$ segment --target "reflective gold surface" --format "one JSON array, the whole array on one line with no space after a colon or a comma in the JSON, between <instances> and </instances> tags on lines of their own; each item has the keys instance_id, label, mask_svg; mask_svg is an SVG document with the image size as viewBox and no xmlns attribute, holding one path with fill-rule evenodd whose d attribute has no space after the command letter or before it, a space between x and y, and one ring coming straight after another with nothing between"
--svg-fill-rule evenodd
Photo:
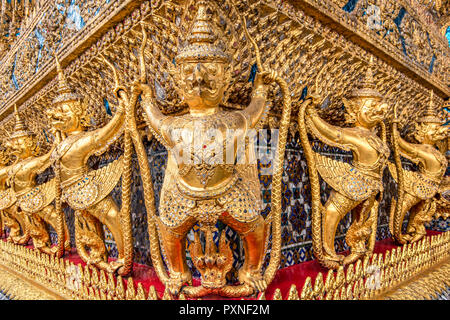
<instances>
[{"instance_id":1,"label":"reflective gold surface","mask_svg":"<svg viewBox=\"0 0 450 320\"><path fill-rule=\"evenodd\" d=\"M418 241L426 234L425 224L431 221L435 214L437 202L434 197L439 191L448 163L446 158L435 146L436 143L448 137L448 127L442 126L443 121L436 116L433 101L433 91L431 91L429 106L425 113L418 121L415 125L415 138L420 143L411 143L404 140L398 133L395 124L393 135L394 142L398 147L396 157L402 156L410 160L420 168L418 172L402 169L399 160L396 161L396 165L390 164L389 169L398 182L399 205L394 198L391 208L390 221L390 230L396 241L401 244ZM402 226L405 216L409 210L410 214L405 235L402 231Z\"/></svg>"},{"instance_id":2,"label":"reflective gold surface","mask_svg":"<svg viewBox=\"0 0 450 320\"><path fill-rule=\"evenodd\" d=\"M33 240L33 243L36 248L48 254L55 254L60 258L63 254L65 249L70 250L70 238L67 226L62 213L56 211L54 206L51 204L55 198L55 181L52 180L43 185L37 186L35 181L37 174L41 173L51 165L50 157L51 152L41 156L37 157L38 148L33 134L29 131L15 109L16 124L15 129L6 145L12 150L12 154L16 156L17 160L13 166L8 170L9 180L17 201L16 214L23 217L26 229ZM45 223L48 223L57 232L58 240L58 245L52 248L48 229Z\"/></svg>"},{"instance_id":3,"label":"reflective gold surface","mask_svg":"<svg viewBox=\"0 0 450 320\"><path fill-rule=\"evenodd\" d=\"M190 285L182 289L184 294L195 297L211 294L218 294L226 296L245 296L265 289L272 279L279 263L280 249L280 188L283 159L290 113L290 102L285 82L272 72L265 72L261 64L257 46L253 40L258 67L261 72L257 74L250 105L240 111L227 111L220 106L230 78L229 67L230 57L215 44L217 37L211 23L210 7L208 1L200 1L187 44L175 58L176 67L173 71L179 93L189 108L189 113L181 116L165 116L159 109L151 86L142 83L138 86L142 92L142 105L146 122L153 134L168 150L168 161L162 190L158 217L151 212L148 218L155 226L149 225L153 262L159 277L172 295L177 295L185 283ZM270 82L277 82L283 90L284 99L283 120L279 156L273 184L273 218L263 218L260 214L261 200L256 162L251 162L255 157L253 146L245 142L244 163L236 163L239 150L236 145L242 144L249 130L255 128L265 111L265 100ZM244 243L245 263L239 271L239 284L234 286L226 285L225 278L231 268L232 260L228 246L223 238L217 252L213 247L211 235L216 229L216 221L221 221L237 232ZM194 263L202 275L202 286L192 287L191 273L186 263L186 235L197 222L208 240L205 252L200 251L198 239L190 249ZM273 234L271 260L266 272L261 273L271 221ZM142 171L148 166L146 158L140 151L140 139L132 131ZM144 33L141 62L141 80L145 80L145 71L143 55L145 51L146 37ZM151 206L149 197L153 197L153 190L144 180L147 202ZM168 273L163 269L159 242L163 251ZM223 138L217 139L208 134L212 131Z\"/></svg>"},{"instance_id":4,"label":"reflective gold surface","mask_svg":"<svg viewBox=\"0 0 450 320\"><path fill-rule=\"evenodd\" d=\"M77 250L82 259L88 263L110 272L118 271L121 275L130 272L132 248L130 248L131 236L130 226L126 222L129 216L129 212L122 212L109 194L120 179L122 172L121 158L107 166L97 170L91 170L87 165L87 161L90 155L103 153L110 143L119 137L124 120L124 107L128 101L123 89L118 92L119 104L115 115L107 125L99 129L89 132L85 130L86 109L81 96L74 93L68 85L60 66L56 57L59 84L57 97L53 100L53 106L47 111L47 115L57 138L58 143L50 153L56 174L57 188L62 188L60 198L56 202L64 201L75 210L75 238ZM116 243L119 256L116 261L108 262L102 224L108 227L112 234Z\"/></svg>"},{"instance_id":5,"label":"reflective gold surface","mask_svg":"<svg viewBox=\"0 0 450 320\"><path fill-rule=\"evenodd\" d=\"M374 247L379 203L382 197L382 173L389 155L389 149L385 139L385 130L381 138L377 136L376 131L377 125L381 124L388 112L388 105L384 103L373 82L372 63L368 66L367 71L358 88L351 93L348 99L344 99L347 112L346 119L353 127L343 128L332 125L321 119L315 110L314 105L319 103L319 96L307 97L302 104L299 115L300 136L309 168L312 193L312 227L314 254L321 264L326 267L335 269L340 266L352 263L368 254L372 253ZM307 131L311 132L314 136L329 145L341 148L352 152L353 156L352 166L315 153L312 149L308 141ZM334 243L336 230L339 221L352 209L352 224L346 234L346 241L350 248L350 254L346 257L336 254ZM319 174L333 189L326 203L322 205L320 198Z\"/></svg>"},{"instance_id":6,"label":"reflective gold surface","mask_svg":"<svg viewBox=\"0 0 450 320\"><path fill-rule=\"evenodd\" d=\"M449 25L447 1L436 1L429 5L421 1L359 1L352 10L344 10L348 1L335 0L265 1L114 1L95 0L89 4L99 9L97 19L89 6L81 6L87 26L66 29L67 13L59 15L57 7L42 1L0 3L0 134L5 150L0 155L0 204L2 229L9 229L8 243L0 242L1 265L50 287L64 297L84 299L159 299L153 287L148 292L130 282L125 291L121 276L132 275L133 255L131 188L133 182L133 157L136 152L142 182L152 265L166 289L163 299L198 297L214 294L235 298L263 293L274 278L282 256L282 180L288 131L294 136L298 130L311 181L312 244L316 258L324 267L338 271L318 276L314 283L308 278L300 293L293 285L286 299L362 299L385 295L390 298L423 297L447 273L448 235L424 239L426 223L437 217L449 217L449 182L443 176L448 164L442 152L448 151L448 127L441 127L444 111L437 110L448 97L449 51L441 32ZM248 141L253 129L280 129L276 157L272 164L270 213L263 219L261 189L255 147ZM397 242L406 246L383 255L373 255L380 206L384 189L382 178L386 163L398 184L397 200L391 199L389 229ZM160 198L155 193L144 137L158 140L169 152ZM219 221L237 233L243 244L244 264L238 269L238 283L227 282L235 258L223 232L216 229ZM63 209L66 204L75 211L75 241L77 252L88 266L82 268L60 259L71 246ZM308 134L329 146L352 152L352 163L343 163L313 150ZM336 228L350 211L353 220L345 235L351 254L339 256L335 250ZM87 165L88 158L108 152L113 143L124 154L105 166L94 170ZM118 259L109 263L104 230L110 230L118 251ZM201 275L201 285L194 288L186 254ZM35 177L51 167L54 178L38 186ZM401 155L418 165L419 171L403 169ZM58 244L52 248L47 223L57 232ZM121 208L110 193L121 183ZM0 277L9 288L16 279L1 270ZM44 44L34 37L38 25L46 31ZM329 195L320 190L320 177L333 189ZM200 227L187 248L187 237L196 224ZM41 253L16 245L26 245L30 238ZM369 288L375 275L381 277L381 287ZM102 102L111 102L113 117L103 110ZM410 286L407 281L422 274L424 279ZM400 230L409 211L406 235ZM373 25L371 12L383 23ZM284 299L279 289L272 299ZM297 123L291 123L291 113L298 115ZM385 124L392 124L392 132L386 132ZM305 85L311 95L303 98ZM386 161L392 152L394 163ZM74 280L81 272L82 282ZM159 211L154 205L159 198Z\"/></svg>"}]
</instances>

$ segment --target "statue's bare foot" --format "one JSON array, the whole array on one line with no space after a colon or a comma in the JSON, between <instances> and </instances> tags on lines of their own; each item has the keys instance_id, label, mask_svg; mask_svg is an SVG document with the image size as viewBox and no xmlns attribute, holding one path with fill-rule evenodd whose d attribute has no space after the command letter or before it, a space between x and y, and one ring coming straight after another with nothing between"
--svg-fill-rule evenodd
<instances>
[{"instance_id":1,"label":"statue's bare foot","mask_svg":"<svg viewBox=\"0 0 450 320\"><path fill-rule=\"evenodd\" d=\"M18 240L14 241L16 243L22 245L27 244L29 240L29 237L27 235L23 235L25 236L22 236L16 239Z\"/></svg>"},{"instance_id":2,"label":"statue's bare foot","mask_svg":"<svg viewBox=\"0 0 450 320\"><path fill-rule=\"evenodd\" d=\"M364 257L365 253L366 252L351 252L349 255L344 258L343 263L344 265L348 265L355 262L356 261L362 257Z\"/></svg>"},{"instance_id":3,"label":"statue's bare foot","mask_svg":"<svg viewBox=\"0 0 450 320\"><path fill-rule=\"evenodd\" d=\"M186 296L194 298L202 297L211 293L211 289L206 288L201 286L187 286L182 288L182 291Z\"/></svg>"},{"instance_id":4,"label":"statue's bare foot","mask_svg":"<svg viewBox=\"0 0 450 320\"><path fill-rule=\"evenodd\" d=\"M122 258L120 259L118 259L109 263L108 269L109 269L108 271L112 273L115 273L117 271L120 275L120 271L121 269L124 265L124 259Z\"/></svg>"},{"instance_id":5,"label":"statue's bare foot","mask_svg":"<svg viewBox=\"0 0 450 320\"><path fill-rule=\"evenodd\" d=\"M401 234L403 235L399 236L398 240L396 240L400 243L398 244L402 244L402 245L407 243L411 241L412 237L411 235L407 234Z\"/></svg>"},{"instance_id":6,"label":"statue's bare foot","mask_svg":"<svg viewBox=\"0 0 450 320\"><path fill-rule=\"evenodd\" d=\"M325 253L324 255L324 259L326 266L332 268L336 268L340 266L344 265L345 256L343 255L341 255Z\"/></svg>"},{"instance_id":7,"label":"statue's bare foot","mask_svg":"<svg viewBox=\"0 0 450 320\"><path fill-rule=\"evenodd\" d=\"M420 233L416 233L410 238L409 242L416 242L422 239L425 235L426 234Z\"/></svg>"},{"instance_id":8,"label":"statue's bare foot","mask_svg":"<svg viewBox=\"0 0 450 320\"><path fill-rule=\"evenodd\" d=\"M54 256L56 255L58 251L58 247L57 246L51 247L45 246L41 248L40 249L40 250L49 255Z\"/></svg>"},{"instance_id":9,"label":"statue's bare foot","mask_svg":"<svg viewBox=\"0 0 450 320\"><path fill-rule=\"evenodd\" d=\"M257 271L253 271L245 270L241 269L239 272L239 276L238 277L240 282L243 283L247 284L252 287L255 291L260 292L264 292L266 289L268 285L264 278L259 270Z\"/></svg>"}]
</instances>

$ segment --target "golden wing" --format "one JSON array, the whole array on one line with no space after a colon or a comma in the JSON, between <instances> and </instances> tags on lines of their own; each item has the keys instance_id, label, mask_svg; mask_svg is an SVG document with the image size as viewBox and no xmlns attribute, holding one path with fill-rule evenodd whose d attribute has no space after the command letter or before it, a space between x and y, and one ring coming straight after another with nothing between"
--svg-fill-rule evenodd
<instances>
[{"instance_id":1,"label":"golden wing","mask_svg":"<svg viewBox=\"0 0 450 320\"><path fill-rule=\"evenodd\" d=\"M55 199L56 193L56 181L57 180L53 179L48 182L37 186L26 193L18 197L18 203L21 209L26 212L31 213L35 213L41 210L47 206Z\"/></svg>"},{"instance_id":2,"label":"golden wing","mask_svg":"<svg viewBox=\"0 0 450 320\"><path fill-rule=\"evenodd\" d=\"M361 171L347 163L337 161L325 156L315 153L315 156L318 170L321 177L336 191L355 201L359 201L367 199L372 194L374 190L380 190L382 187L381 182L365 174Z\"/></svg>"},{"instance_id":3,"label":"golden wing","mask_svg":"<svg viewBox=\"0 0 450 320\"><path fill-rule=\"evenodd\" d=\"M93 177L93 179L99 187L99 193L97 197L96 202L98 202L103 199L110 194L118 182L121 177L123 170L123 158L121 157L106 166L100 169L89 172L88 175Z\"/></svg>"},{"instance_id":4,"label":"golden wing","mask_svg":"<svg viewBox=\"0 0 450 320\"><path fill-rule=\"evenodd\" d=\"M65 200L73 209L78 210L86 209L96 204L108 196L117 184L122 174L123 168L123 161L121 156L120 158L112 162L106 166L100 169L90 171L81 179L63 190L63 197Z\"/></svg>"},{"instance_id":5,"label":"golden wing","mask_svg":"<svg viewBox=\"0 0 450 320\"><path fill-rule=\"evenodd\" d=\"M425 200L430 198L434 196L438 190L438 185L419 172L403 169L404 184L404 188L406 192L421 199ZM394 163L389 163L388 166L391 174L395 181L397 181L397 175L396 168Z\"/></svg>"},{"instance_id":6,"label":"golden wing","mask_svg":"<svg viewBox=\"0 0 450 320\"><path fill-rule=\"evenodd\" d=\"M17 200L15 194L12 190L13 189L9 188L5 190L0 192L0 210L3 210L8 208L12 206L16 201Z\"/></svg>"}]
</instances>

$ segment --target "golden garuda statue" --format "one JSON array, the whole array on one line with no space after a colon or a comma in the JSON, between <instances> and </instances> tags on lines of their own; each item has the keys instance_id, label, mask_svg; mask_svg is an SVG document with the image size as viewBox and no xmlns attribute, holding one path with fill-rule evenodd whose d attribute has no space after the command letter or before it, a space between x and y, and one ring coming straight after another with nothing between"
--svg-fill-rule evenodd
<instances>
[{"instance_id":1,"label":"golden garuda statue","mask_svg":"<svg viewBox=\"0 0 450 320\"><path fill-rule=\"evenodd\" d=\"M415 125L415 139L420 143L410 143L401 138L397 130L397 124L393 123L393 139L395 163L390 163L389 168L392 175L398 184L398 201L392 199L393 203L391 207L389 227L391 233L396 241L401 244L418 241L426 235L425 223L431 221L436 210L437 201L434 196L440 192L442 182L448 163L446 156L439 151L435 145L438 141L448 137L448 127L442 126L443 122L436 114L433 102L433 93L431 89L430 102L424 114ZM417 165L420 170L416 172L402 168L400 156L407 158ZM403 234L402 227L405 216L408 211L410 212L406 233Z\"/></svg>"},{"instance_id":2,"label":"golden garuda statue","mask_svg":"<svg viewBox=\"0 0 450 320\"><path fill-rule=\"evenodd\" d=\"M332 125L321 119L313 105L319 103L318 96L308 97L302 102L298 118L301 141L309 169L312 202L311 203L313 248L315 256L324 267L336 269L340 266L349 264L364 256L372 253L376 238L378 210L379 204L382 198L382 173L389 155L389 149L385 141L386 137L383 121L388 111L388 105L384 103L381 94L377 91L373 81L372 58L365 75L358 87L353 90L348 98L343 99L347 111L346 120L352 127L340 127ZM352 152L353 156L352 164L334 160L313 151L308 139L308 132L326 144ZM336 254L334 243L336 230L339 222L351 210L353 216L352 223L346 234L346 241L350 248L350 254L346 256ZM319 174L332 190L325 204L321 204L319 178ZM376 128L380 123L382 127L382 139L376 135Z\"/></svg>"},{"instance_id":3,"label":"golden garuda statue","mask_svg":"<svg viewBox=\"0 0 450 320\"><path fill-rule=\"evenodd\" d=\"M17 244L27 244L30 238L28 230L26 226L24 216L17 213L16 198L15 194L9 183L9 177L8 173L11 167L7 165L10 160L8 155L11 155L10 144L7 140L4 144L6 148L0 152L0 212L2 221L1 228L1 234L3 234L5 226L9 228L9 234L7 240Z\"/></svg>"},{"instance_id":4,"label":"golden garuda statue","mask_svg":"<svg viewBox=\"0 0 450 320\"><path fill-rule=\"evenodd\" d=\"M91 264L109 272L117 271L122 275L130 273L132 262L132 242L131 225L128 207L124 210L120 210L110 194L122 175L122 158L116 160L108 165L97 170L91 170L86 163L91 155L100 155L107 149L110 144L120 137L124 120L124 108L128 100L128 96L124 88L115 88L119 102L116 113L109 123L103 127L92 131L86 131L87 117L86 109L82 96L72 91L61 68L58 58L56 57L58 84L57 95L53 102L52 108L47 111L49 121L56 135L61 142L56 146L51 155L56 177L57 191L61 192L56 202L58 207L63 202L67 203L75 212L75 241L78 254L87 264ZM108 256L104 240L103 224L111 231L117 246L118 257L116 261L108 262Z\"/></svg>"},{"instance_id":5,"label":"golden garuda statue","mask_svg":"<svg viewBox=\"0 0 450 320\"><path fill-rule=\"evenodd\" d=\"M176 295L182 291L188 296L194 297L215 294L232 297L244 296L263 291L272 280L279 265L281 245L281 177L290 112L290 100L286 83L272 72L264 71L256 44L246 31L248 40L252 41L259 71L254 82L250 104L242 110L223 109L222 102L230 81L230 66L231 58L226 52L226 46L218 39L212 19L217 8L212 2L200 1L195 4L197 10L187 37L187 43L173 59L175 67L171 70L180 95L188 107L189 113L180 115L166 115L160 111L159 103L152 86L148 85L144 61L145 55L152 55L152 50L146 50L147 38L145 29L140 55L142 102L145 122L153 134L168 150L168 158L160 199L159 216L154 206L153 189L146 153L136 128L134 112L127 117L127 127L137 153L145 192L145 202L148 214L151 253L153 265L159 277L171 294ZM268 110L265 106L269 83L276 82L280 87L284 98L277 156L272 185L272 212L265 220L261 214L261 198L257 167L255 150L252 143L245 143L248 132L257 126ZM218 247L214 244L213 235L219 220L237 232L244 244L245 261L238 273L239 285L227 284L226 276L232 267L233 257L224 233L221 233ZM202 276L201 286L192 286L192 276L186 261L186 235L197 223L206 240L204 250L197 234L189 249L193 263ZM262 266L271 229L272 233L272 247L269 265L263 273ZM168 269L168 274L164 266L161 252ZM238 162L238 154L242 156Z\"/></svg>"},{"instance_id":6,"label":"golden garuda statue","mask_svg":"<svg viewBox=\"0 0 450 320\"><path fill-rule=\"evenodd\" d=\"M56 254L59 258L64 254L64 248L70 250L70 238L67 226L62 212L57 212L52 202L55 198L55 180L53 179L46 183L41 185L37 185L35 180L37 175L47 169L51 164L50 156L52 150L46 154L37 157L39 150L36 141L34 133L28 130L24 122L20 117L16 106L15 108L15 126L13 134L9 137L9 145L17 159L16 163L8 169L9 179L17 201L17 215L22 215L25 221L26 227L33 241L34 247L48 254ZM58 246L52 247L47 224L53 227L57 234L58 238Z\"/></svg>"},{"instance_id":7,"label":"golden garuda statue","mask_svg":"<svg viewBox=\"0 0 450 320\"><path fill-rule=\"evenodd\" d=\"M9 156L5 149L0 149L0 237L3 237L4 231L4 222L3 211L6 205L7 209L14 199L10 196L11 192L6 190L6 186L7 170L5 170L10 160ZM4 201L1 200L5 197Z\"/></svg>"}]
</instances>

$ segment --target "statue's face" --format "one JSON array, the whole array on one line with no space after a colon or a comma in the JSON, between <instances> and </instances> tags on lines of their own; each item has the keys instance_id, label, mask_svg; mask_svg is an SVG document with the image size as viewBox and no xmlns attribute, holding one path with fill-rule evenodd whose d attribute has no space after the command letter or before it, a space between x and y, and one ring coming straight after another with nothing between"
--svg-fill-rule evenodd
<instances>
[{"instance_id":1,"label":"statue's face","mask_svg":"<svg viewBox=\"0 0 450 320\"><path fill-rule=\"evenodd\" d=\"M52 127L65 133L71 132L79 129L79 125L80 121L79 115L75 111L75 105L76 101L71 101L67 102L57 103L54 107L46 112L47 116L49 119Z\"/></svg>"},{"instance_id":2,"label":"statue's face","mask_svg":"<svg viewBox=\"0 0 450 320\"><path fill-rule=\"evenodd\" d=\"M9 141L8 141L6 145L8 149L10 149L12 154L16 156L20 159L24 159L29 157L32 156L34 151L36 147L36 144L32 136L23 136L21 137L14 138Z\"/></svg>"},{"instance_id":3,"label":"statue's face","mask_svg":"<svg viewBox=\"0 0 450 320\"><path fill-rule=\"evenodd\" d=\"M376 126L379 122L383 121L386 116L388 109L388 104L382 103L379 99L369 98L364 98L361 102L361 106L358 113L357 117L359 122L360 123L370 128Z\"/></svg>"},{"instance_id":4,"label":"statue's face","mask_svg":"<svg viewBox=\"0 0 450 320\"><path fill-rule=\"evenodd\" d=\"M417 140L424 143L428 143L433 144L441 140L445 139L448 135L448 127L445 127L438 123L421 123L416 126L416 131L415 136Z\"/></svg>"},{"instance_id":5,"label":"statue's face","mask_svg":"<svg viewBox=\"0 0 450 320\"><path fill-rule=\"evenodd\" d=\"M223 98L225 87L225 70L226 66L224 63L216 62L203 62L194 61L190 62L183 62L180 66L180 71L181 89L184 99L191 109L208 111L208 109L212 109L217 107Z\"/></svg>"}]
</instances>

